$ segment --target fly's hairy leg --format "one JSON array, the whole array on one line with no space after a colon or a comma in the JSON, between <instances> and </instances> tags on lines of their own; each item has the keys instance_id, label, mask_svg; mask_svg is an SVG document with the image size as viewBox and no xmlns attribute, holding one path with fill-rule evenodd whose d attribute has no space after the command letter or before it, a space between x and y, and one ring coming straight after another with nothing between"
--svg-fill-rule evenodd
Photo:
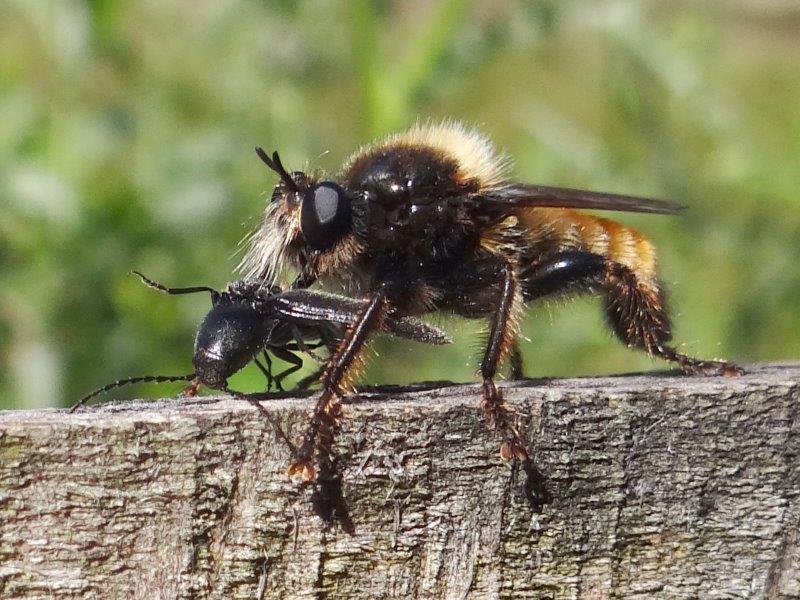
<instances>
[{"instance_id":1,"label":"fly's hairy leg","mask_svg":"<svg viewBox=\"0 0 800 600\"><path fill-rule=\"evenodd\" d=\"M315 450L319 450L322 462L328 460L341 414L341 396L348 379L353 377L362 360L365 343L371 333L379 329L387 310L386 292L382 289L373 295L353 326L349 327L342 341L333 355L329 359L323 378L322 392L314 408L308 427L300 439L295 461L289 468L287 472L290 476L298 474L308 481L316 478L316 470L312 463L314 458Z\"/></svg>"},{"instance_id":2,"label":"fly's hairy leg","mask_svg":"<svg viewBox=\"0 0 800 600\"><path fill-rule=\"evenodd\" d=\"M520 313L522 309L522 291L513 265L504 260L499 267L499 278L500 288L497 308L491 318L487 346L480 367L480 372L483 379L483 399L482 408L487 421L503 438L500 448L500 455L505 460L513 459L526 460L528 456L523 442L513 421L513 417L506 404L501 391L497 387L494 380L498 366L512 349L515 343Z\"/></svg>"},{"instance_id":3,"label":"fly's hairy leg","mask_svg":"<svg viewBox=\"0 0 800 600\"><path fill-rule=\"evenodd\" d=\"M679 352L668 343L671 339L670 323L664 304L663 295L658 287L641 283L632 270L618 263L608 263L605 276L606 298L606 313L612 328L620 339L629 346L645 350L652 356L659 357L677 364L685 374L710 376L717 375L738 376L744 372L741 368L730 362L719 360L706 360L695 358Z\"/></svg>"},{"instance_id":4,"label":"fly's hairy leg","mask_svg":"<svg viewBox=\"0 0 800 600\"><path fill-rule=\"evenodd\" d=\"M599 291L605 295L605 306L608 323L619 339L629 346L646 351L652 356L675 362L686 374L719 375L737 375L742 373L741 369L732 363L724 361L697 359L681 353L669 344L672 337L670 322L660 285L652 279L640 276L634 269L595 253L570 249L555 254L537 263L526 272L523 279L524 294L526 301L549 297Z\"/></svg>"}]
</instances>

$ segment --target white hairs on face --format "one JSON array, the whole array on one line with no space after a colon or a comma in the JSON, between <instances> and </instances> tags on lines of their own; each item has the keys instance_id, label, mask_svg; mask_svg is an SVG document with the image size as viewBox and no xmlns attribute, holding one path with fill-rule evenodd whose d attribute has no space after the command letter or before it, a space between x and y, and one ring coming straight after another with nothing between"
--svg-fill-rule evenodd
<instances>
[{"instance_id":1,"label":"white hairs on face","mask_svg":"<svg viewBox=\"0 0 800 600\"><path fill-rule=\"evenodd\" d=\"M280 273L284 263L287 248L293 238L293 227L287 223L282 224L278 212L282 207L280 202L270 202L267 206L260 227L242 241L248 247L237 269L247 279L257 279L262 280L267 284L272 285Z\"/></svg>"}]
</instances>

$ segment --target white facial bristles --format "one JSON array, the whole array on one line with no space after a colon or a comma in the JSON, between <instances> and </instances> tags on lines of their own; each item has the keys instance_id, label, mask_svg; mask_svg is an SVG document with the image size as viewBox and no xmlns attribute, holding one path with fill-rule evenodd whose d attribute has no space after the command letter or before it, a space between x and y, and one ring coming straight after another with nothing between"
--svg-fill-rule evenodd
<instances>
[{"instance_id":1,"label":"white facial bristles","mask_svg":"<svg viewBox=\"0 0 800 600\"><path fill-rule=\"evenodd\" d=\"M482 187L487 188L502 185L510 168L510 161L508 157L497 152L489 137L454 120L446 120L440 123L418 123L405 132L394 134L375 144L362 148L347 161L344 170L358 157L378 148L396 145L426 146L439 151L446 156L452 157L459 165L461 174L465 179L477 179Z\"/></svg>"},{"instance_id":2,"label":"white facial bristles","mask_svg":"<svg viewBox=\"0 0 800 600\"><path fill-rule=\"evenodd\" d=\"M272 202L267 205L262 222L259 228L242 241L247 247L245 254L237 269L247 279L259 279L264 281L266 285L272 285L278 276L283 265L287 248L294 236L294 227L289 223L292 219L285 214L285 209L281 202Z\"/></svg>"}]
</instances>

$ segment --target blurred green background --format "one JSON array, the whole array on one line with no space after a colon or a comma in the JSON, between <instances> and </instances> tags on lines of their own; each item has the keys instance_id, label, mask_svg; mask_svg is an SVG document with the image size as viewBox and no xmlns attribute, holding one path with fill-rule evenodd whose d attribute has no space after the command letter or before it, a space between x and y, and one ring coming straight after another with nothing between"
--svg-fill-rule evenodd
<instances>
[{"instance_id":1,"label":"blurred green background","mask_svg":"<svg viewBox=\"0 0 800 600\"><path fill-rule=\"evenodd\" d=\"M279 149L287 166L333 169L360 144L423 118L452 117L480 127L515 159L514 177L526 181L672 198L691 206L681 218L617 215L646 232L656 242L675 315L676 339L687 353L750 361L800 357L800 4L786 1L646 2L509 1L311 2L4 0L0 10L0 407L64 404L113 379L137 374L189 372L194 331L210 304L206 296L170 298L147 289L126 273L133 267L168 285L223 285L233 278L238 243L256 224L275 179L254 155L254 145ZM597 298L531 308L526 319L524 351L528 375L595 374L666 368L616 342L605 327ZM473 378L479 323L445 320L459 342L451 348L431 348L395 340L380 340L365 379L374 382ZM118 391L114 396L175 395L178 384ZM231 383L252 391L264 386L260 373L251 366Z\"/></svg>"}]
</instances>

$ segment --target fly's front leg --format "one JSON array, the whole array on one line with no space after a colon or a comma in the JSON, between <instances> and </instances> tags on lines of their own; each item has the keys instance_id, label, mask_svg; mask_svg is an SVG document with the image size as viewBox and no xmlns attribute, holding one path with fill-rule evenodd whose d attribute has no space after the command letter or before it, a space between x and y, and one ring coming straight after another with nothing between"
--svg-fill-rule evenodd
<instances>
[{"instance_id":1,"label":"fly's front leg","mask_svg":"<svg viewBox=\"0 0 800 600\"><path fill-rule=\"evenodd\" d=\"M386 291L382 289L374 294L355 322L347 331L342 341L329 360L323 378L322 392L316 404L306 431L300 438L295 461L286 472L291 476L299 473L306 480L316 479L316 469L312 464L316 448L320 451L324 460L329 456L335 433L338 426L341 410L340 400L344 387L360 365L365 343L371 333L379 329L387 311Z\"/></svg>"},{"instance_id":2,"label":"fly's front leg","mask_svg":"<svg viewBox=\"0 0 800 600\"><path fill-rule=\"evenodd\" d=\"M527 452L513 421L512 416L505 403L502 393L496 386L494 380L498 365L509 353L515 345L519 318L522 308L522 294L517 275L512 264L504 260L499 269L500 290L497 307L491 319L487 346L480 367L480 372L483 378L483 412L489 423L499 432L503 439L500 448L500 455L505 461L514 458L521 460L527 459Z\"/></svg>"}]
</instances>

